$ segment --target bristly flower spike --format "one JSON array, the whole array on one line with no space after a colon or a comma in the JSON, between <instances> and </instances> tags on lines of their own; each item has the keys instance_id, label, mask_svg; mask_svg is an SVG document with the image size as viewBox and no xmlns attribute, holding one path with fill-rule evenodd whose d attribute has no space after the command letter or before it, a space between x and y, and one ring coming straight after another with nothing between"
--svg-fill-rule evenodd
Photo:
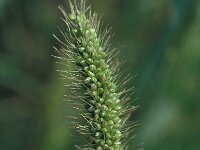
<instances>
[{"instance_id":1,"label":"bristly flower spike","mask_svg":"<svg viewBox=\"0 0 200 150\"><path fill-rule=\"evenodd\" d=\"M70 94L66 96L66 99L73 103L75 108L79 111L79 120L75 124L76 130L78 130L80 134L86 136L88 139L88 144L76 147L86 150L123 150L128 148L126 141L129 135L134 126L133 123L127 121L130 115L136 107L129 106L128 101L130 96L128 95L129 91L125 89L124 84L126 80L121 83L119 78L122 78L118 76L120 64L118 60L113 57L117 52L110 49L109 43L110 39L110 29L101 30L102 25L98 15L92 12L90 7L86 7L84 0L73 3L69 1L71 12L68 14L63 8L59 7L64 17L63 20L66 26L65 30L59 29L64 38L63 42L55 36L55 37L61 44L60 49L54 48L62 56L57 58L61 59L60 63L68 66L68 70L59 70L64 78L70 79L70 84L68 84ZM81 121L81 117L85 122Z\"/></svg>"}]
</instances>

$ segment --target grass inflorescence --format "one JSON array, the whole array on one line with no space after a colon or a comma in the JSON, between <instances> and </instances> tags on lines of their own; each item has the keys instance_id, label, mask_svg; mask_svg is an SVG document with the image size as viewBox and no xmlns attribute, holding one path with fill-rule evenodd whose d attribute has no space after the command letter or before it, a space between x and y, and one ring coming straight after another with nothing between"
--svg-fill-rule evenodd
<instances>
[{"instance_id":1,"label":"grass inflorescence","mask_svg":"<svg viewBox=\"0 0 200 150\"><path fill-rule=\"evenodd\" d=\"M66 86L70 87L70 94L67 95L67 99L72 102L79 113L79 117L85 120L85 122L77 121L75 124L76 130L78 130L80 134L88 137L88 144L77 146L81 149L100 150L122 150L127 149L127 138L134 126L133 124L127 121L131 113L135 107L129 106L128 101L130 97L129 92L124 86L128 79L127 77L121 80L120 73L120 64L115 56L118 54L116 50L110 48L110 29L106 29L102 30L102 25L100 17L95 13L92 12L90 6L87 8L84 1L74 3L70 3L71 12L67 13L63 8L59 7L64 17L62 20L64 21L66 28L60 31L65 40L61 40L55 36L56 38L61 44L59 49L55 48L61 55L60 59L62 60L62 64L69 66L67 70L59 70L63 77L67 78L71 82Z\"/></svg>"}]
</instances>

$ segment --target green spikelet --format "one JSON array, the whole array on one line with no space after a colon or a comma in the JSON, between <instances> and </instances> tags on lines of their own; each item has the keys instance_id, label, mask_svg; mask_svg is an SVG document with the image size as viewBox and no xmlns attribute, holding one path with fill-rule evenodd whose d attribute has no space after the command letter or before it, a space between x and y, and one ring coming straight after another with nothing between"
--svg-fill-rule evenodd
<instances>
[{"instance_id":1,"label":"green spikelet","mask_svg":"<svg viewBox=\"0 0 200 150\"><path fill-rule=\"evenodd\" d=\"M92 13L90 7L86 7L84 1L80 1L80 2L73 4L70 1L71 13L67 14L63 8L60 8L64 16L63 20L66 26L66 31L60 29L60 31L64 38L63 42L55 36L57 40L61 43L61 48L58 49L54 48L63 56L57 58L63 59L62 64L70 66L70 70L61 70L63 76L72 82L69 85L71 94L66 97L73 103L79 112L79 117L83 118L85 122L79 120L75 124L76 130L78 130L80 134L86 136L89 143L82 146L77 146L78 148L88 150L123 150L128 148L127 143L126 143L128 135L133 128L133 124L128 122L127 120L135 107L130 107L127 102L129 99L127 92L123 85L127 82L127 78L119 83L120 78L118 74L120 63L113 57L118 53L114 50L111 50L109 46L109 41L111 36L109 36L109 30L106 29L102 31L100 30L101 24L100 19L96 13Z\"/></svg>"}]
</instances>

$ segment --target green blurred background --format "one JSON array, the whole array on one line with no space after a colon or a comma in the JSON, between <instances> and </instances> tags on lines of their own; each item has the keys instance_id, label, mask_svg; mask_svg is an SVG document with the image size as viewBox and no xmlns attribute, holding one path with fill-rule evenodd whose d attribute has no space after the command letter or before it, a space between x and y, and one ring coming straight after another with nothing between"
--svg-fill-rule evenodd
<instances>
[{"instance_id":1,"label":"green blurred background","mask_svg":"<svg viewBox=\"0 0 200 150\"><path fill-rule=\"evenodd\" d=\"M137 90L132 97L133 103L140 106L138 110L134 115L132 119L137 120L140 124L135 131L136 136L131 143L131 149L162 150L200 150L200 52L200 0L194 0L90 0L94 10L104 15L104 22L112 27L115 34L113 41L113 45L120 48L121 53L120 58L126 62L123 69L126 73L130 73L135 76L128 86L135 86ZM83 140L75 137L74 133L69 126L68 117L73 112L65 101L61 100L66 92L63 86L63 82L56 70L57 66L54 58L50 56L55 53L51 45L58 43L52 36L53 33L58 34L57 25L62 24L60 18L62 16L57 7L60 3L68 7L67 1L61 0L0 0L0 150L74 150L73 145L81 142Z\"/></svg>"}]
</instances>

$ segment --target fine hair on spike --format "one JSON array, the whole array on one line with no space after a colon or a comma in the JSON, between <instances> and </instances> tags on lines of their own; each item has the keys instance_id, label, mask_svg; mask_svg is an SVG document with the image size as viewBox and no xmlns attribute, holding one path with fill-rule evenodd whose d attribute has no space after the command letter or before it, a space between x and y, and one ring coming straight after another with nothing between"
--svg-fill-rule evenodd
<instances>
[{"instance_id":1,"label":"fine hair on spike","mask_svg":"<svg viewBox=\"0 0 200 150\"><path fill-rule=\"evenodd\" d=\"M54 57L59 60L58 63L65 66L66 69L58 69L63 79L66 79L66 86L68 94L65 95L65 98L70 105L75 109L76 115L72 117L73 121L71 122L76 131L78 131L79 135L86 137L87 141L84 145L76 145L76 149L89 150L124 150L128 149L128 142L131 138L131 132L135 129L136 123L129 120L131 114L135 111L136 107L131 105L130 97L132 93L133 89L127 89L126 84L131 78L131 76L124 77L120 69L122 63L118 60L119 50L110 48L110 39L114 36L110 32L112 28L107 28L103 29L101 18L97 13L91 11L91 6L87 6L85 0L69 1L70 8L70 12L67 12L64 8L59 6L59 8L63 16L62 20L64 24L64 29L58 28L62 37L62 39L54 35L55 39L60 43L58 47L54 47L55 51L60 55Z\"/></svg>"}]
</instances>

